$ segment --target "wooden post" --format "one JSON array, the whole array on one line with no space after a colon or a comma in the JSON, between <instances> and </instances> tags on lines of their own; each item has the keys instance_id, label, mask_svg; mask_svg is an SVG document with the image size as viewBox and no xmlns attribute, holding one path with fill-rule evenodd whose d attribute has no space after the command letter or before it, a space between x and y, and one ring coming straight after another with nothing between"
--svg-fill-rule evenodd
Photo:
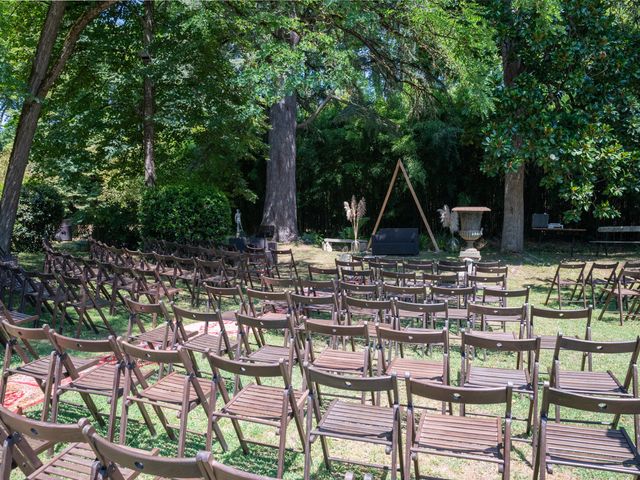
<instances>
[{"instance_id":1,"label":"wooden post","mask_svg":"<svg viewBox=\"0 0 640 480\"><path fill-rule=\"evenodd\" d=\"M401 160L398 160L393 174L384 200L373 230L367 246L367 251L371 246L372 240L378 229L392 191L394 185L397 179L398 171L401 170L406 181L409 189L420 214L422 220L426 228L436 253L440 251L438 247L425 215L411 182L407 172Z\"/></svg>"}]
</instances>

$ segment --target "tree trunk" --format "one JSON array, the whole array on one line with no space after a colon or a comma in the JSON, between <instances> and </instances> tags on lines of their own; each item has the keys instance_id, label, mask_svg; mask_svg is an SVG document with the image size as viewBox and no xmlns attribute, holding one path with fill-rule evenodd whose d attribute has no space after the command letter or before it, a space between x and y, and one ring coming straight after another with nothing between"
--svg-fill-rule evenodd
<instances>
[{"instance_id":1,"label":"tree trunk","mask_svg":"<svg viewBox=\"0 0 640 480\"><path fill-rule=\"evenodd\" d=\"M151 187L155 185L156 179L154 151L154 123L153 119L154 111L154 87L152 79L149 75L145 75L144 84L143 129L144 127L143 138L144 161L145 177L145 185ZM151 63L150 49L153 39L153 24L154 20L153 13L154 8L153 4L153 0L144 0L144 31L143 42L144 46L143 59L146 66Z\"/></svg>"},{"instance_id":2,"label":"tree trunk","mask_svg":"<svg viewBox=\"0 0 640 480\"><path fill-rule=\"evenodd\" d=\"M504 252L523 252L524 218L524 188L525 168L523 163L515 172L505 172L504 206L501 250Z\"/></svg>"},{"instance_id":3,"label":"tree trunk","mask_svg":"<svg viewBox=\"0 0 640 480\"><path fill-rule=\"evenodd\" d=\"M297 102L295 94L287 96L272 106L269 111L270 129L268 138L269 146L269 160L267 164L266 189L262 225L274 225L277 242L289 242L296 239L298 235L297 225L296 178L296 125Z\"/></svg>"},{"instance_id":4,"label":"tree trunk","mask_svg":"<svg viewBox=\"0 0 640 480\"><path fill-rule=\"evenodd\" d=\"M55 82L59 77L71 55L84 28L104 10L118 0L106 0L99 3L92 3L86 12L74 22L65 38L56 63L50 68L53 47L57 38L60 26L63 19L66 2L62 1L51 2L40 36L29 79L29 94L23 104L10 157L0 204L0 253L7 256L10 252L11 240L16 217L20 194L30 152L42 107L42 102Z\"/></svg>"},{"instance_id":5,"label":"tree trunk","mask_svg":"<svg viewBox=\"0 0 640 480\"><path fill-rule=\"evenodd\" d=\"M524 245L524 188L525 166L523 162L515 171L505 171L504 204L503 223L501 245L501 252L522 252ZM523 70L522 64L517 54L515 45L510 39L506 39L502 45L503 81L506 88L511 88L516 78ZM512 139L514 149L520 148L521 138L516 134Z\"/></svg>"},{"instance_id":6,"label":"tree trunk","mask_svg":"<svg viewBox=\"0 0 640 480\"><path fill-rule=\"evenodd\" d=\"M10 156L0 204L0 252L4 255L8 255L10 251L12 233L16 217L21 189L30 151L41 111L43 98L38 98L42 85L45 80L50 62L53 49L64 14L66 3L61 1L50 4L37 47L29 79L29 96L25 99L21 112Z\"/></svg>"}]
</instances>

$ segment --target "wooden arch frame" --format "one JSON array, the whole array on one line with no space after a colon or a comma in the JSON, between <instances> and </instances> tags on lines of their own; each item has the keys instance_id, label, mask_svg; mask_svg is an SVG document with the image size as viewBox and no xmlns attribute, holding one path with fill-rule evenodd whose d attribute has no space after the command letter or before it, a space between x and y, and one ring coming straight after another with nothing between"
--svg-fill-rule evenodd
<instances>
[{"instance_id":1,"label":"wooden arch frame","mask_svg":"<svg viewBox=\"0 0 640 480\"><path fill-rule=\"evenodd\" d=\"M409 189L419 212L421 218L425 226L431 240L436 253L440 251L438 247L423 210L418 199L406 170L401 160L398 160L387 191L386 195L367 246L367 251L371 246L372 240L377 231L395 183L397 179L399 170L401 171L407 183Z\"/></svg>"}]
</instances>

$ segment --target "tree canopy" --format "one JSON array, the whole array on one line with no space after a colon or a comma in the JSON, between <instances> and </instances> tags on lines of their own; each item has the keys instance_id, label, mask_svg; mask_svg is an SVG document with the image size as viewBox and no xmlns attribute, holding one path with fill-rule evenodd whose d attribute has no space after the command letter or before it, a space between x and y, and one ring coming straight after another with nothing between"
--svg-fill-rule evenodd
<instances>
[{"instance_id":1,"label":"tree canopy","mask_svg":"<svg viewBox=\"0 0 640 480\"><path fill-rule=\"evenodd\" d=\"M136 209L145 189L143 150L144 78L152 78L154 91L154 158L158 185L193 185L223 191L232 207L242 209L248 232L258 229L268 190L294 188L298 230L336 234L346 226L340 206L353 195L366 198L370 213L380 208L386 184L398 159L403 159L427 213L434 218L439 205L481 203L494 209L488 232L499 233L504 174L525 165L525 212L546 211L567 222L593 223L599 219L638 220L640 148L638 17L633 2L537 0L339 1L306 0L298 2L176 2L154 0L152 42L144 45L144 2L130 1L111 4L85 26L58 79L41 102L42 107L29 156L27 176L48 181L65 195L70 212L81 222L90 222L100 205L115 199L123 208ZM28 81L40 35L50 4L10 1L0 3L0 160L6 170L23 104L30 98ZM267 182L267 166L275 161L273 105L288 97L295 100L293 187ZM384 221L391 225L419 225L408 192L398 188ZM53 49L54 58L60 53L66 33L89 8L86 4L68 3ZM522 68L508 89L503 78L505 39Z\"/></svg>"}]
</instances>

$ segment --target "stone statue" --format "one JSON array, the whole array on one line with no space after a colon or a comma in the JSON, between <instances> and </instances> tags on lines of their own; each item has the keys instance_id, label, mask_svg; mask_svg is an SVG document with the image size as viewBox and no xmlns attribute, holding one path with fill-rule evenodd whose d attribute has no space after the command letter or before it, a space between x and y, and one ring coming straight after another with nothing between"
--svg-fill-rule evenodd
<instances>
[{"instance_id":1,"label":"stone statue","mask_svg":"<svg viewBox=\"0 0 640 480\"><path fill-rule=\"evenodd\" d=\"M236 212L234 217L236 225L236 237L240 237L243 232L243 230L241 222L241 214L239 209L236 209Z\"/></svg>"}]
</instances>

